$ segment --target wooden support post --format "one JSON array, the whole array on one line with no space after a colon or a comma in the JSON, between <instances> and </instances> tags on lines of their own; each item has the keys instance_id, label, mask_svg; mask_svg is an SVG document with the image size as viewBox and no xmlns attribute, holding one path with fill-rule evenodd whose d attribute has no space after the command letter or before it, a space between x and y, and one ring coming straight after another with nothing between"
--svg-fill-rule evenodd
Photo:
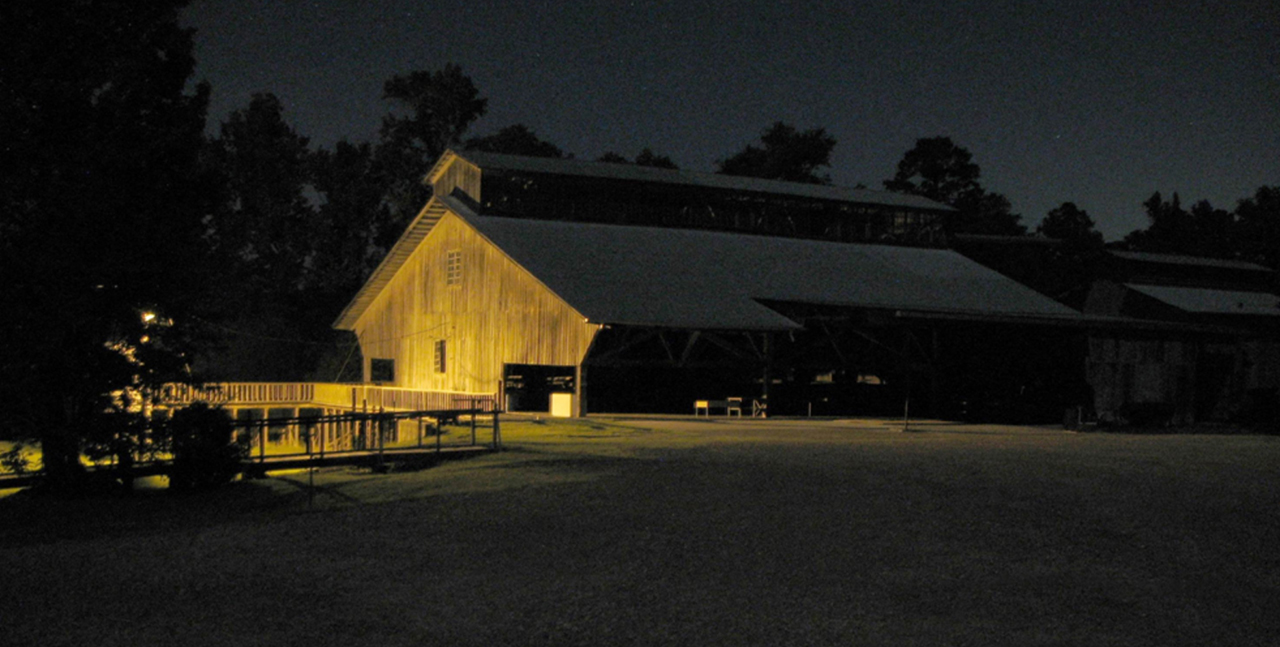
<instances>
[{"instance_id":1,"label":"wooden support post","mask_svg":"<svg viewBox=\"0 0 1280 647\"><path fill-rule=\"evenodd\" d=\"M471 444L472 446L476 445L476 421L477 403L474 398L470 400L471 408L470 418L471 440Z\"/></svg>"},{"instance_id":2,"label":"wooden support post","mask_svg":"<svg viewBox=\"0 0 1280 647\"><path fill-rule=\"evenodd\" d=\"M377 445L378 449L377 464L380 472L383 467L384 455L384 448L385 426L387 421L385 417L385 408L379 405L377 423L375 427L377 435Z\"/></svg>"},{"instance_id":3,"label":"wooden support post","mask_svg":"<svg viewBox=\"0 0 1280 647\"><path fill-rule=\"evenodd\" d=\"M501 450L501 437L499 417L499 411L495 406L493 413L493 434L494 450L496 451Z\"/></svg>"},{"instance_id":4,"label":"wooden support post","mask_svg":"<svg viewBox=\"0 0 1280 647\"><path fill-rule=\"evenodd\" d=\"M772 376L771 375L772 354L771 333L763 333L762 351L763 359L762 392L761 400L762 404L761 413L761 418L767 418L769 411L769 396Z\"/></svg>"},{"instance_id":5,"label":"wooden support post","mask_svg":"<svg viewBox=\"0 0 1280 647\"><path fill-rule=\"evenodd\" d=\"M362 401L362 416L360 422L358 443L361 450L366 450L370 449L369 436L370 430L368 401L366 399Z\"/></svg>"},{"instance_id":6,"label":"wooden support post","mask_svg":"<svg viewBox=\"0 0 1280 647\"><path fill-rule=\"evenodd\" d=\"M305 453L309 456L313 453L313 442L314 430L317 424L313 421L301 421L300 425L301 431L304 436L305 446L304 444Z\"/></svg>"},{"instance_id":7,"label":"wooden support post","mask_svg":"<svg viewBox=\"0 0 1280 647\"><path fill-rule=\"evenodd\" d=\"M586 394L586 388L587 370L585 364L578 364L575 369L573 404L571 412L571 417L584 417L587 413L587 409L585 400Z\"/></svg>"},{"instance_id":8,"label":"wooden support post","mask_svg":"<svg viewBox=\"0 0 1280 647\"><path fill-rule=\"evenodd\" d=\"M910 355L910 343L914 338L913 333L908 330L903 340L902 353L900 359L903 365L905 373L906 391L904 402L904 424L903 431L909 431L910 416L909 413L909 407L913 383L913 372L911 368Z\"/></svg>"}]
</instances>

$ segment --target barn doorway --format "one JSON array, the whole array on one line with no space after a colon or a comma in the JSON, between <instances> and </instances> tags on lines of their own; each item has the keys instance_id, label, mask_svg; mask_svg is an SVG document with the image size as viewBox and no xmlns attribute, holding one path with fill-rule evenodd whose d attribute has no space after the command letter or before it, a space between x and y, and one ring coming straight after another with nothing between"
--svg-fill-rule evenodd
<instances>
[{"instance_id":1,"label":"barn doorway","mask_svg":"<svg viewBox=\"0 0 1280 647\"><path fill-rule=\"evenodd\" d=\"M504 369L504 394L507 411L540 412L550 412L550 398L552 393L573 393L575 389L575 376L576 370L574 366L565 366L522 364L505 364Z\"/></svg>"}]
</instances>

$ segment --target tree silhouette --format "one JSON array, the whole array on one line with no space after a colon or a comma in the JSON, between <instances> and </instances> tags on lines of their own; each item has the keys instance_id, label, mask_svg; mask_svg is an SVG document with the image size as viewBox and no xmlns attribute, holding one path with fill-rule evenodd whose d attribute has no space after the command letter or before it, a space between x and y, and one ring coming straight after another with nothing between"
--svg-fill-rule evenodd
<instances>
[{"instance_id":1,"label":"tree silhouette","mask_svg":"<svg viewBox=\"0 0 1280 647\"><path fill-rule=\"evenodd\" d=\"M129 454L127 440L111 430L134 429L141 418L124 401L169 381L189 379L185 370L198 335L196 314L205 308L208 268L202 220L212 207L214 183L199 163L209 88L202 84L185 93L193 67L191 31L178 27L179 0L138 3L121 0L77 3L14 0L5 4L5 38L0 39L3 96L0 106L0 162L7 171L0 180L0 277L0 327L7 333L0 356L0 384L10 399L0 411L7 432L40 439L46 480L55 487L74 487L82 477L81 453L95 447L105 453Z\"/></svg>"},{"instance_id":2,"label":"tree silhouette","mask_svg":"<svg viewBox=\"0 0 1280 647\"><path fill-rule=\"evenodd\" d=\"M1194 233L1194 244L1188 247L1188 252L1201 256L1226 259L1235 257L1239 251L1234 238L1236 226L1235 215L1230 212L1213 207L1208 200L1200 200L1193 205L1189 213Z\"/></svg>"},{"instance_id":3,"label":"tree silhouette","mask_svg":"<svg viewBox=\"0 0 1280 647\"><path fill-rule=\"evenodd\" d=\"M1143 204L1149 224L1146 229L1136 230L1127 235L1121 243L1130 250L1154 253L1194 255L1195 237L1194 225L1190 214L1182 208L1179 195L1175 192L1169 201L1164 200L1161 193L1156 191Z\"/></svg>"},{"instance_id":4,"label":"tree silhouette","mask_svg":"<svg viewBox=\"0 0 1280 647\"><path fill-rule=\"evenodd\" d=\"M762 132L760 139L762 146L749 145L734 155L718 162L716 172L721 174L818 184L830 184L830 176L817 172L820 168L829 166L830 154L837 141L821 128L815 128L801 132L779 120Z\"/></svg>"},{"instance_id":5,"label":"tree silhouette","mask_svg":"<svg viewBox=\"0 0 1280 647\"><path fill-rule=\"evenodd\" d=\"M1237 242L1236 246L1245 259L1276 269L1280 269L1280 185L1259 187L1251 198L1242 199L1237 205L1236 214L1238 220L1236 237Z\"/></svg>"},{"instance_id":6,"label":"tree silhouette","mask_svg":"<svg viewBox=\"0 0 1280 647\"><path fill-rule=\"evenodd\" d=\"M418 155L419 161L434 162L447 148L460 142L463 135L472 123L484 115L487 108L487 99L482 97L470 78L463 74L460 66L451 63L437 71L415 71L405 76L395 76L384 83L384 99L392 101L395 106L409 112L407 116L389 115L384 118L381 132L384 140L401 143L409 150Z\"/></svg>"},{"instance_id":7,"label":"tree silhouette","mask_svg":"<svg viewBox=\"0 0 1280 647\"><path fill-rule=\"evenodd\" d=\"M332 150L320 149L312 154L311 186L322 199L317 211L317 224L312 230L313 241L305 286L326 292L325 300L340 309L370 274L381 258L380 252L372 247L378 235L377 228L389 222L385 173L377 164L372 145L368 143L353 144L344 140L338 142Z\"/></svg>"},{"instance_id":8,"label":"tree silhouette","mask_svg":"<svg viewBox=\"0 0 1280 647\"><path fill-rule=\"evenodd\" d=\"M304 194L311 183L312 164L308 138L301 136L284 121L282 105L276 96L268 94L254 94L247 108L234 111L221 126L221 136L212 143L211 157L223 177L225 195L210 219L209 236L215 247L235 270L235 285L258 292L294 292L302 288L311 246L308 238L316 219L315 208Z\"/></svg>"},{"instance_id":9,"label":"tree silhouette","mask_svg":"<svg viewBox=\"0 0 1280 647\"><path fill-rule=\"evenodd\" d=\"M981 172L968 150L954 144L950 137L919 138L913 148L906 152L898 164L894 177L883 182L885 188L891 191L920 195L953 207L958 211L950 217L949 228L952 233L999 235L1023 235L1026 231L1017 214L1012 213L1011 205L1006 197L1000 194L986 191L978 182Z\"/></svg>"},{"instance_id":10,"label":"tree silhouette","mask_svg":"<svg viewBox=\"0 0 1280 647\"><path fill-rule=\"evenodd\" d=\"M430 190L422 185L421 179L448 147L459 145L468 127L486 113L487 101L458 65L448 64L439 71L416 71L404 76L395 76L384 83L384 96L397 111L384 117L380 133L380 142L375 152L378 165L384 174L387 185L387 222L378 224L376 246L386 251L430 197Z\"/></svg>"},{"instance_id":11,"label":"tree silhouette","mask_svg":"<svg viewBox=\"0 0 1280 647\"><path fill-rule=\"evenodd\" d=\"M679 168L669 156L655 154L651 149L646 147L638 154L633 162L625 157L615 152L610 151L601 155L597 160L601 162L628 164L634 164L640 166L644 166L670 169L674 170Z\"/></svg>"},{"instance_id":12,"label":"tree silhouette","mask_svg":"<svg viewBox=\"0 0 1280 647\"><path fill-rule=\"evenodd\" d=\"M501 129L495 133L487 136L470 138L465 141L464 148L472 150L534 157L563 158L567 155L558 147L551 143L539 139L534 132L522 124L514 124Z\"/></svg>"},{"instance_id":13,"label":"tree silhouette","mask_svg":"<svg viewBox=\"0 0 1280 647\"><path fill-rule=\"evenodd\" d=\"M898 164L896 174L892 179L884 181L884 186L887 190L918 195L953 206L964 197L982 191L978 180L981 174L979 166L972 162L972 154L966 149L956 146L949 137L920 138L911 150L907 151Z\"/></svg>"},{"instance_id":14,"label":"tree silhouette","mask_svg":"<svg viewBox=\"0 0 1280 647\"><path fill-rule=\"evenodd\" d=\"M209 158L223 182L222 198L210 216L208 237L222 261L216 297L219 350L200 365L214 378L259 381L300 380L315 377L331 381L340 377L328 371L316 376L317 366L327 365L326 355L346 353L341 336L328 326L374 265L371 245L378 226L386 220L385 181L373 158L372 146L339 142L333 150L312 151L309 140L284 121L282 104L271 94L254 95L248 107L233 112L221 127L221 136L212 142Z\"/></svg>"},{"instance_id":15,"label":"tree silhouette","mask_svg":"<svg viewBox=\"0 0 1280 647\"><path fill-rule=\"evenodd\" d=\"M1058 207L1050 211L1037 227L1036 232L1044 236L1068 242L1080 246L1100 246L1104 243L1102 235L1096 231L1094 222L1087 212L1079 208L1072 202L1064 202Z\"/></svg>"}]
</instances>

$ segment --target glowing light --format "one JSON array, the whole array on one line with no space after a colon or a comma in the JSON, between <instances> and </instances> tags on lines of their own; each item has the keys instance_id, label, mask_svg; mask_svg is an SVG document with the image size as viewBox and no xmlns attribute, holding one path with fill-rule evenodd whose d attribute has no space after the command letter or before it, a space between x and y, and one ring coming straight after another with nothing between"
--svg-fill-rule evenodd
<instances>
[{"instance_id":1,"label":"glowing light","mask_svg":"<svg viewBox=\"0 0 1280 647\"><path fill-rule=\"evenodd\" d=\"M156 318L155 313L151 312L143 312L141 316L144 323L149 323L153 322Z\"/></svg>"}]
</instances>

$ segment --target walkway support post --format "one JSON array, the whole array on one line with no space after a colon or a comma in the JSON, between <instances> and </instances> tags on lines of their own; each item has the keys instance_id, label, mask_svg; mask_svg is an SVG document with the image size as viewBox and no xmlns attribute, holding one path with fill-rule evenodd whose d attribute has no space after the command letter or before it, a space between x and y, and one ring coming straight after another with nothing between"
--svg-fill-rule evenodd
<instances>
[{"instance_id":1,"label":"walkway support post","mask_svg":"<svg viewBox=\"0 0 1280 647\"><path fill-rule=\"evenodd\" d=\"M493 412L493 446L495 451L500 450L501 448L501 437L499 417L499 410L495 405Z\"/></svg>"},{"instance_id":2,"label":"walkway support post","mask_svg":"<svg viewBox=\"0 0 1280 647\"><path fill-rule=\"evenodd\" d=\"M378 413L377 422L374 426L377 434L377 445L378 449L377 460L377 465L378 471L382 471L384 464L384 449L385 427L387 420L384 407L379 406Z\"/></svg>"}]
</instances>

